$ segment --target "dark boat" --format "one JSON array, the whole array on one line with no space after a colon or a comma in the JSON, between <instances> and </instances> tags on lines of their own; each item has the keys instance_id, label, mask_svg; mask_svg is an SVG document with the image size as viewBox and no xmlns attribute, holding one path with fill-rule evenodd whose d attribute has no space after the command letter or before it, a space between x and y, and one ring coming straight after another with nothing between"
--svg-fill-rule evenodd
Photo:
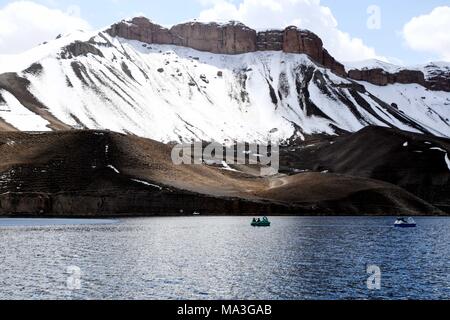
<instances>
[{"instance_id":1,"label":"dark boat","mask_svg":"<svg viewBox=\"0 0 450 320\"><path fill-rule=\"evenodd\" d=\"M417 226L417 225L413 218L398 218L394 224L395 227L402 228L413 228Z\"/></svg>"},{"instance_id":2,"label":"dark boat","mask_svg":"<svg viewBox=\"0 0 450 320\"><path fill-rule=\"evenodd\" d=\"M269 227L271 226L271 222L269 221L267 217L265 217L261 220L262 219L253 219L251 226L256 227Z\"/></svg>"}]
</instances>

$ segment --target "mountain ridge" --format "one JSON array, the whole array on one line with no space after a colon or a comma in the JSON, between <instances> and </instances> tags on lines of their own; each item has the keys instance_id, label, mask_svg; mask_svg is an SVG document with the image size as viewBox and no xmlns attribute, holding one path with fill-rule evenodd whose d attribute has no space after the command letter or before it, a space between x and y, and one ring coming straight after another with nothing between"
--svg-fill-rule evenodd
<instances>
[{"instance_id":1,"label":"mountain ridge","mask_svg":"<svg viewBox=\"0 0 450 320\"><path fill-rule=\"evenodd\" d=\"M261 51L282 51L288 53L303 53L309 55L315 61L330 69L338 75L345 75L344 66L336 61L323 46L322 40L315 34L308 30L303 30L293 26L288 27L283 30L270 30L258 32L239 22L234 21L221 24L213 22L205 23L195 21L175 25L168 29L156 24L144 17L137 17L127 21L122 21L111 26L105 32L114 37L118 36L130 40L137 40L149 44L156 44L177 45L218 54L240 54Z\"/></svg>"},{"instance_id":2,"label":"mountain ridge","mask_svg":"<svg viewBox=\"0 0 450 320\"><path fill-rule=\"evenodd\" d=\"M385 85L389 83L420 84L431 90L437 90L450 91L450 69L447 68L444 72L429 77L426 71L413 68L400 68L395 72L390 72L384 68L374 67L364 70L352 69L347 71L344 65L333 57L324 47L322 40L314 33L308 30L300 29L295 26L289 26L283 29L274 29L255 31L242 23L235 21L220 24L215 22L204 23L196 21L179 24L166 28L151 21L145 17L137 17L126 21L122 21L113 25L104 31L114 37L118 36L131 40L137 40L149 44L163 44L178 45L202 51L223 54L239 54L260 51L282 51L288 53L306 54L315 62L331 70L338 75L356 80L368 82L379 85Z\"/></svg>"},{"instance_id":3,"label":"mountain ridge","mask_svg":"<svg viewBox=\"0 0 450 320\"><path fill-rule=\"evenodd\" d=\"M373 72L365 70L369 75L375 74L374 80L363 76L359 82L327 67L334 63L319 38L311 32L292 27L284 29L257 32L239 23L221 24L184 23L167 29L141 17L118 23L99 33L77 33L67 37L63 36L36 49L34 54L37 58L28 60L21 70L0 74L0 128L7 130L41 131L65 129L107 129L118 132L129 133L165 142L198 140L231 141L285 141L296 138L305 139L314 134L334 135L346 132L355 132L369 125L379 125L446 137L450 136L450 95L444 91L432 90L419 83L408 83L408 75L399 77L403 84L395 83L385 70ZM195 50L186 46L229 52L224 54ZM171 44L150 44L154 42L178 42L183 46ZM255 50L248 53L230 54L243 50ZM245 37L249 34L253 42L248 42ZM380 77L389 81L374 81ZM242 37L245 45L238 44ZM145 41L126 39L122 36ZM205 32L209 38L203 39Z\"/></svg>"}]
</instances>

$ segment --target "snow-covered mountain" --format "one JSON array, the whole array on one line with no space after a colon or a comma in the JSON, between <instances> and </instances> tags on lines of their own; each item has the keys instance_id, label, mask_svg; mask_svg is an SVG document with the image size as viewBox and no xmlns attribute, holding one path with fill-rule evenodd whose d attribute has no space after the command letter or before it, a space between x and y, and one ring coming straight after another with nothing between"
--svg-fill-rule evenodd
<instances>
[{"instance_id":1,"label":"snow-covered mountain","mask_svg":"<svg viewBox=\"0 0 450 320\"><path fill-rule=\"evenodd\" d=\"M377 85L363 81L357 81L320 63L310 55L280 50L258 50L237 54L225 54L200 51L180 45L143 42L120 36L106 30L95 34L80 32L51 41L19 56L0 56L0 130L44 131L74 128L104 129L141 136L164 142L197 139L223 141L252 141L281 140L321 133L332 135L344 132L355 132L369 125L392 127L410 131L450 137L450 92L433 90L419 83ZM436 65L428 68L430 74L439 70L450 73L445 66ZM389 72L401 70L389 65ZM270 33L257 37L271 38Z\"/></svg>"}]
</instances>

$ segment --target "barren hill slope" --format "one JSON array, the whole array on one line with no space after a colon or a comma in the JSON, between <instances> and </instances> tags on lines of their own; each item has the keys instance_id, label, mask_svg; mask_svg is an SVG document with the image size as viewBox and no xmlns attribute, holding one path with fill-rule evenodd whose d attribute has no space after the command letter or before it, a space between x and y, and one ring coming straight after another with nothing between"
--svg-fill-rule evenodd
<instances>
[{"instance_id":1,"label":"barren hill slope","mask_svg":"<svg viewBox=\"0 0 450 320\"><path fill-rule=\"evenodd\" d=\"M205 214L397 214L441 214L439 210L396 186L375 180L323 173L307 173L290 176L280 175L265 178L205 165L187 165L175 166L170 158L171 146L143 138L102 131L60 131L51 133L0 133L0 213L4 215L19 214L62 215L118 215L190 214L195 211Z\"/></svg>"},{"instance_id":2,"label":"barren hill slope","mask_svg":"<svg viewBox=\"0 0 450 320\"><path fill-rule=\"evenodd\" d=\"M330 173L342 174L380 180L397 185L413 193L423 199L449 212L450 208L450 140L426 135L416 134L399 130L379 127L368 127L354 134L337 137L319 137L314 140L287 147L281 152L283 171L287 173L294 173L299 170L318 171L326 171Z\"/></svg>"}]
</instances>

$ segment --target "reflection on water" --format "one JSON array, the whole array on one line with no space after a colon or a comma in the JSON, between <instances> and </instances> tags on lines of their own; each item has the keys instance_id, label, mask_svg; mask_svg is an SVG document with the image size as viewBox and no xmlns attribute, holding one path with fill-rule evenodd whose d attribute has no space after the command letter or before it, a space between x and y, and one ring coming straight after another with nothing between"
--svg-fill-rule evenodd
<instances>
[{"instance_id":1,"label":"reflection on water","mask_svg":"<svg viewBox=\"0 0 450 320\"><path fill-rule=\"evenodd\" d=\"M378 298L399 299L450 299L450 218L417 218L419 227L415 229L397 229L392 226L395 218L333 218L329 217L311 218L303 217L271 218L272 228L250 228L250 219L243 217L188 217L182 218L158 218L124 219L119 221L99 220L16 220L0 219L0 298L75 299L308 299ZM367 265L380 266L382 273L381 290L370 291L367 287ZM71 286L76 280L80 281L80 290L70 290Z\"/></svg>"},{"instance_id":2,"label":"reflection on water","mask_svg":"<svg viewBox=\"0 0 450 320\"><path fill-rule=\"evenodd\" d=\"M0 227L8 227L14 226L18 227L31 226L41 226L74 225L88 225L109 224L118 223L118 220L98 219L43 219L39 218L33 219L24 219L18 218L12 219L4 218L0 218Z\"/></svg>"}]
</instances>

